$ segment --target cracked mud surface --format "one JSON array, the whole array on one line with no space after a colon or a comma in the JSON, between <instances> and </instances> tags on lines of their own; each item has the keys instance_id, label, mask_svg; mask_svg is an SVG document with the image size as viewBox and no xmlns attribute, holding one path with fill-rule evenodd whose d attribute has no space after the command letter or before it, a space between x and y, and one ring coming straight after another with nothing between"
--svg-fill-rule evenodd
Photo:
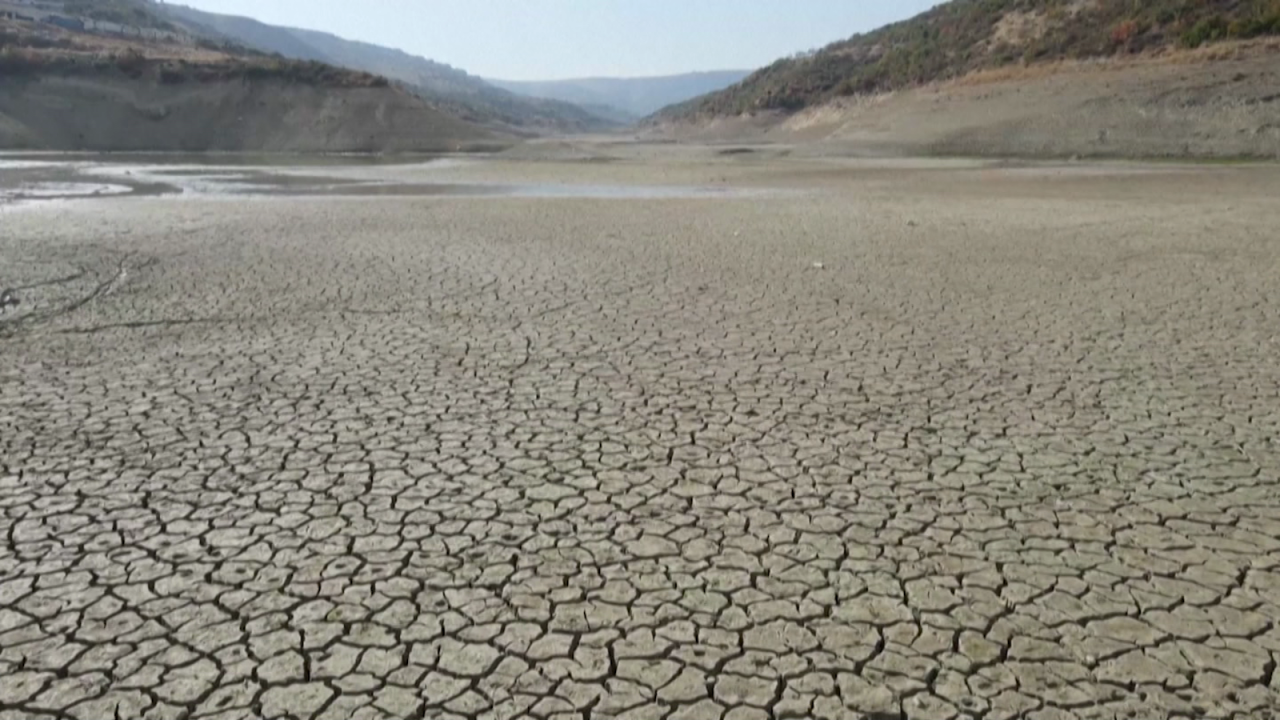
<instances>
[{"instance_id":1,"label":"cracked mud surface","mask_svg":"<svg viewBox=\"0 0 1280 720\"><path fill-rule=\"evenodd\" d=\"M630 720L1212 718L1280 717L1280 247L1273 222L1280 170L1260 168L1058 173L1016 169L849 169L726 162L714 167L561 169L735 183L803 186L813 193L778 198L633 200L430 199L221 201L97 200L0 214L0 285L24 288L21 310L0 320L0 718L626 718Z\"/></svg>"}]
</instances>

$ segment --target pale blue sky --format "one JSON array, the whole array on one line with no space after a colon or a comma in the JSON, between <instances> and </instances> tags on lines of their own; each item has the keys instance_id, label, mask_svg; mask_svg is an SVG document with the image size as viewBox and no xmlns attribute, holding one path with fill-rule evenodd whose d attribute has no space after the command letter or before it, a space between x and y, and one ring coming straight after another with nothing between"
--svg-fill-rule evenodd
<instances>
[{"instance_id":1,"label":"pale blue sky","mask_svg":"<svg viewBox=\"0 0 1280 720\"><path fill-rule=\"evenodd\" d=\"M936 0L172 0L204 10L250 16L266 22L326 31L345 37L403 49L482 76L505 79L550 79L590 76L644 76L717 69L757 68L790 53L815 47L910 16L936 4Z\"/></svg>"}]
</instances>

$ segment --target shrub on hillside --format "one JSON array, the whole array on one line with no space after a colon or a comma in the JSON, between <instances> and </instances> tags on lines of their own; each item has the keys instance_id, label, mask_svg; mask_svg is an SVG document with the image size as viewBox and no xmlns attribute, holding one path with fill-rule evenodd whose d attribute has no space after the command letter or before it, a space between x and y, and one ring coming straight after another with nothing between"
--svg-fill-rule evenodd
<instances>
[{"instance_id":1,"label":"shrub on hillside","mask_svg":"<svg viewBox=\"0 0 1280 720\"><path fill-rule=\"evenodd\" d=\"M147 64L147 60L143 53L135 48L130 48L122 53L115 55L113 58L115 66L122 72L132 77L137 77L141 75L145 69Z\"/></svg>"},{"instance_id":2,"label":"shrub on hillside","mask_svg":"<svg viewBox=\"0 0 1280 720\"><path fill-rule=\"evenodd\" d=\"M1229 24L1221 17L1216 16L1201 20L1181 35L1180 41L1183 46L1189 48L1195 48L1207 43L1228 37Z\"/></svg>"},{"instance_id":3,"label":"shrub on hillside","mask_svg":"<svg viewBox=\"0 0 1280 720\"><path fill-rule=\"evenodd\" d=\"M159 73L159 79L162 84L172 85L184 83L187 79L187 74L183 68L170 66L162 67Z\"/></svg>"},{"instance_id":4,"label":"shrub on hillside","mask_svg":"<svg viewBox=\"0 0 1280 720\"><path fill-rule=\"evenodd\" d=\"M23 75L42 69L47 64L39 54L26 49L10 45L0 49L0 75Z\"/></svg>"},{"instance_id":5,"label":"shrub on hillside","mask_svg":"<svg viewBox=\"0 0 1280 720\"><path fill-rule=\"evenodd\" d=\"M1140 27L1135 20L1130 19L1121 22L1113 28L1111 35L1111 40L1114 45L1121 46L1127 46L1139 33Z\"/></svg>"}]
</instances>

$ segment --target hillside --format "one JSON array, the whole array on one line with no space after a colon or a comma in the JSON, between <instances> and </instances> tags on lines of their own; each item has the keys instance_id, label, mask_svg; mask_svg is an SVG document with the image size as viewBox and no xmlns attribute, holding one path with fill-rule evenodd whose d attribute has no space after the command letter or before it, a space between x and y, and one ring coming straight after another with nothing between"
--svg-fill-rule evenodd
<instances>
[{"instance_id":1,"label":"hillside","mask_svg":"<svg viewBox=\"0 0 1280 720\"><path fill-rule=\"evenodd\" d=\"M453 67L400 51L362 42L347 40L328 33L270 25L249 18L209 13L178 5L166 4L155 6L172 21L196 33L227 39L262 52L278 54L287 58L316 61L373 73L400 82L438 108L472 122L518 131L533 132L543 131L574 132L602 130L613 125L610 121L568 102L523 97L496 87Z\"/></svg>"},{"instance_id":2,"label":"hillside","mask_svg":"<svg viewBox=\"0 0 1280 720\"><path fill-rule=\"evenodd\" d=\"M722 91L667 108L658 115L662 121L731 116L761 111L795 112L843 97L902 89L991 69L1059 61L1110 58L1194 48L1219 41L1280 34L1280 0L1143 0L1137 3L1114 0L952 0L914 18L832 44L813 54L782 59Z\"/></svg>"},{"instance_id":3,"label":"hillside","mask_svg":"<svg viewBox=\"0 0 1280 720\"><path fill-rule=\"evenodd\" d=\"M615 117L634 120L649 115L666 106L725 88L745 78L750 71L738 70L699 72L668 76L625 78L586 78L548 81L515 81L488 79L490 84L522 95L560 100L591 109L598 114L611 112L607 109L612 107Z\"/></svg>"},{"instance_id":4,"label":"hillside","mask_svg":"<svg viewBox=\"0 0 1280 720\"><path fill-rule=\"evenodd\" d=\"M130 27L172 31L178 29L157 12L154 4L145 0L65 0L61 3L63 12L68 15L97 21L117 24Z\"/></svg>"},{"instance_id":5,"label":"hillside","mask_svg":"<svg viewBox=\"0 0 1280 720\"><path fill-rule=\"evenodd\" d=\"M0 16L0 148L63 150L219 150L336 152L427 151L457 150L495 143L494 135L434 107L389 83L385 77L317 62L290 60L210 44L146 15L112 16L144 24L103 32L57 26L46 16L38 20ZM128 0L113 0L96 9L130 10ZM117 21L78 16L57 16L80 23ZM139 36L138 28L146 27L153 33ZM146 12L145 3L131 5Z\"/></svg>"}]
</instances>

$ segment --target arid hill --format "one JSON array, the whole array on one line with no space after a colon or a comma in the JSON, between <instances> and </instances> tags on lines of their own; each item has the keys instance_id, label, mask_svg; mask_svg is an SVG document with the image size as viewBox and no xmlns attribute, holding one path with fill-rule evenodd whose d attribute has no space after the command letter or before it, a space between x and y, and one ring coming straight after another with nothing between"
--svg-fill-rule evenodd
<instances>
[{"instance_id":1,"label":"arid hill","mask_svg":"<svg viewBox=\"0 0 1280 720\"><path fill-rule=\"evenodd\" d=\"M527 97L495 86L462 70L399 50L346 39L328 33L268 24L250 18L204 12L172 3L154 7L165 19L193 33L296 60L310 60L377 74L400 84L438 109L471 122L502 131L524 134L596 131L608 129L616 124L573 103L541 97Z\"/></svg>"},{"instance_id":2,"label":"arid hill","mask_svg":"<svg viewBox=\"0 0 1280 720\"><path fill-rule=\"evenodd\" d=\"M906 21L831 44L815 53L782 59L726 89L666 109L659 114L664 119L731 115L764 110L796 111L842 97L903 89L989 69L1057 61L1108 58L1196 47L1218 41L1280 34L1280 0L1144 0L1138 3L1115 0L952 0Z\"/></svg>"},{"instance_id":3,"label":"arid hill","mask_svg":"<svg viewBox=\"0 0 1280 720\"><path fill-rule=\"evenodd\" d=\"M1106 0L952 0L912 19L830 45L815 53L780 60L731 87L664 110L649 119L650 130L661 135L707 140L823 143L824 151L860 154L948 154L1022 156L1271 158L1280 156L1280 0L1154 0L1135 3Z\"/></svg>"},{"instance_id":4,"label":"arid hill","mask_svg":"<svg viewBox=\"0 0 1280 720\"><path fill-rule=\"evenodd\" d=\"M0 148L71 150L230 150L334 152L432 151L465 149L502 141L496 135L435 107L392 84L384 77L316 62L288 60L191 36L153 17L120 13L140 6L127 3L120 7L100 6L96 11L116 10L103 18L86 15L60 25L45 17L0 17ZM142 24L122 27L108 16Z\"/></svg>"}]
</instances>

